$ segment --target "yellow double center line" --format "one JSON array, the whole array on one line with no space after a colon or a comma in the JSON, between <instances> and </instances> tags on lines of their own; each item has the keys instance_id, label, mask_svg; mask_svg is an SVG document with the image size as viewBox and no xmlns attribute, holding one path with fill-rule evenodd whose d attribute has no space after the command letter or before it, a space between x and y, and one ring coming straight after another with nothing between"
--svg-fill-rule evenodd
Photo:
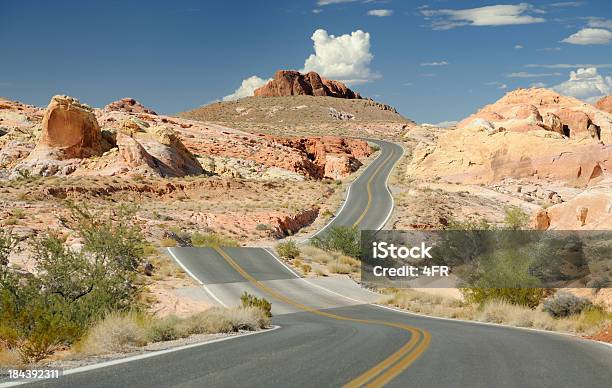
<instances>
[{"instance_id":1,"label":"yellow double center line","mask_svg":"<svg viewBox=\"0 0 612 388\"><path fill-rule=\"evenodd\" d=\"M391 154L380 164L372 174L368 180L366 184L367 196L367 202L366 206L363 211L358 218L352 225L353 228L357 227L361 222L366 215L369 210L371 206L372 200L371 183L375 177L390 159L392 159L394 155L394 150L392 150Z\"/></svg>"},{"instance_id":2,"label":"yellow double center line","mask_svg":"<svg viewBox=\"0 0 612 388\"><path fill-rule=\"evenodd\" d=\"M384 360L345 385L345 387L359 387L365 385L369 387L379 387L384 385L390 381L411 365L425 351L429 344L431 336L428 332L405 324L389 322L377 320L361 319L344 316L318 310L295 301L279 293L265 284L260 282L247 272L221 248L215 247L215 251L233 268L243 277L256 287L267 293L273 297L285 303L307 312L328 318L343 321L348 321L357 323L381 325L401 329L410 333L410 340L399 349Z\"/></svg>"}]
</instances>

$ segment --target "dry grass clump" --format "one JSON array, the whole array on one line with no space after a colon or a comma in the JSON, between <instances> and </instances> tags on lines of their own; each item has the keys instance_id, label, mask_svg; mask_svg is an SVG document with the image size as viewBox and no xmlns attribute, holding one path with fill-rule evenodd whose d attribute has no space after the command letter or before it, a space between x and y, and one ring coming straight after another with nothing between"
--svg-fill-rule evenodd
<instances>
[{"instance_id":1,"label":"dry grass clump","mask_svg":"<svg viewBox=\"0 0 612 388\"><path fill-rule=\"evenodd\" d=\"M337 262L331 262L327 264L327 269L328 269L330 273L343 274L349 274L354 271L352 266L348 264L344 264Z\"/></svg>"},{"instance_id":2,"label":"dry grass clump","mask_svg":"<svg viewBox=\"0 0 612 388\"><path fill-rule=\"evenodd\" d=\"M268 327L272 324L270 319L262 309L254 307L238 307L236 308L213 308L204 312L185 319L182 323L183 327L191 334L231 333L243 330L247 330L251 331Z\"/></svg>"},{"instance_id":3,"label":"dry grass clump","mask_svg":"<svg viewBox=\"0 0 612 388\"><path fill-rule=\"evenodd\" d=\"M310 267L315 268L315 274L319 276L327 276L328 273L343 274L354 274L359 272L360 268L360 261L352 257L343 254L339 252L331 251L329 252L311 245L307 245L301 248L302 252L302 258L307 259L312 263L317 264Z\"/></svg>"},{"instance_id":4,"label":"dry grass clump","mask_svg":"<svg viewBox=\"0 0 612 388\"><path fill-rule=\"evenodd\" d=\"M494 300L486 302L481 306L464 302L460 300L442 296L430 294L413 290L401 290L389 289L379 303L393 306L410 311L423 314L441 317L462 319L501 324L513 326L591 335L601 330L612 321L612 313L606 312L603 308L595 306L584 310L579 314L572 315L568 317L556 318L543 310L542 306L532 309L528 307L514 304L501 300Z\"/></svg>"},{"instance_id":5,"label":"dry grass clump","mask_svg":"<svg viewBox=\"0 0 612 388\"><path fill-rule=\"evenodd\" d=\"M476 308L474 306L464 304L461 300L452 298L408 289L409 290L388 290L389 293L382 298L380 303L397 307L403 309L418 313L449 318L464 319L473 319Z\"/></svg>"},{"instance_id":6,"label":"dry grass clump","mask_svg":"<svg viewBox=\"0 0 612 388\"><path fill-rule=\"evenodd\" d=\"M174 316L169 316L162 318L156 318L140 313L131 312L126 314L112 313L96 324L89 330L83 340L76 345L74 349L77 353L88 355L95 355L125 352L147 344L153 342L169 341L187 337L196 334L206 334L229 333L245 330L252 331L265 328L270 326L271 320L262 309L254 307L235 307L233 308L213 308L186 318L181 318ZM1 357L9 357L7 356L0 352Z\"/></svg>"},{"instance_id":7,"label":"dry grass clump","mask_svg":"<svg viewBox=\"0 0 612 388\"><path fill-rule=\"evenodd\" d=\"M110 353L123 352L136 347L145 345L147 342L145 326L145 322L146 318L141 314L131 312L126 314L116 313L112 313L108 315L102 320L95 324L87 333L85 337L76 347L78 352L88 355L93 355Z\"/></svg>"}]
</instances>

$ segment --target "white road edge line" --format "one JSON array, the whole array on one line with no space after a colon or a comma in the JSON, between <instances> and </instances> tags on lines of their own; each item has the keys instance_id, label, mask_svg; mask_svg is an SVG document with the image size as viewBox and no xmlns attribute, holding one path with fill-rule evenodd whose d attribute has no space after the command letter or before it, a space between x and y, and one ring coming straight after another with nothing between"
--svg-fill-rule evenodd
<instances>
[{"instance_id":1,"label":"white road edge line","mask_svg":"<svg viewBox=\"0 0 612 388\"><path fill-rule=\"evenodd\" d=\"M247 332L203 342L190 344L142 354L103 362L70 369L63 371L63 375L69 375L93 370L144 359L188 349L238 338L265 333L276 330L281 327L277 325L273 325L270 329L259 331ZM36 380L31 380L10 382L0 383L0 388L16 386L31 383L47 380L50 379L38 379Z\"/></svg>"},{"instance_id":2,"label":"white road edge line","mask_svg":"<svg viewBox=\"0 0 612 388\"><path fill-rule=\"evenodd\" d=\"M224 307L229 307L225 303L218 298L215 294L211 292L209 288L184 265L172 251L168 246L167 250L168 252L178 265L191 277L200 285L201 285L206 292L217 302Z\"/></svg>"}]
</instances>

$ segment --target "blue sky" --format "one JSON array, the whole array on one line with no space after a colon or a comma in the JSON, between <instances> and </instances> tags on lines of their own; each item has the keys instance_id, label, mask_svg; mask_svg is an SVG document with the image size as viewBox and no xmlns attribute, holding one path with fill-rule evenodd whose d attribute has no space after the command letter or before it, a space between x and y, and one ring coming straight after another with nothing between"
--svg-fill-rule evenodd
<instances>
[{"instance_id":1,"label":"blue sky","mask_svg":"<svg viewBox=\"0 0 612 388\"><path fill-rule=\"evenodd\" d=\"M266 80L278 69L316 69L328 77L347 80L362 94L393 105L404 115L420 122L434 123L462 118L512 89L541 83L565 93L589 100L612 91L612 1L534 1L529 3L484 1L374 1L326 0L280 1L98 1L24 1L0 2L0 95L36 105L46 105L53 94L66 93L98 108L118 98L129 96L160 112L170 114L190 109L230 95L248 78ZM320 45L315 53L313 37Z\"/></svg>"}]
</instances>

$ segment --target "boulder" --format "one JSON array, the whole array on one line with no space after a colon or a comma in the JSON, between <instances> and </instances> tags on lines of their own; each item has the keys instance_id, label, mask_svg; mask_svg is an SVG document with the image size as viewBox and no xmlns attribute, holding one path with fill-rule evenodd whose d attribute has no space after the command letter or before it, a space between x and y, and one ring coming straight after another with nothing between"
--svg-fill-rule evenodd
<instances>
[{"instance_id":1,"label":"boulder","mask_svg":"<svg viewBox=\"0 0 612 388\"><path fill-rule=\"evenodd\" d=\"M544 209L541 209L537 210L533 217L532 224L533 229L540 230L546 230L549 228L550 224L550 218L547 211Z\"/></svg>"},{"instance_id":2,"label":"boulder","mask_svg":"<svg viewBox=\"0 0 612 388\"><path fill-rule=\"evenodd\" d=\"M552 113L548 112L543 118L543 123L548 130L562 134L564 134L563 128L563 124L560 118L556 115Z\"/></svg>"},{"instance_id":3,"label":"boulder","mask_svg":"<svg viewBox=\"0 0 612 388\"><path fill-rule=\"evenodd\" d=\"M45 112L42 123L42 133L33 154L38 155L47 153L52 154L54 159L60 160L76 158L83 158L100 155L102 151L101 131L93 111L90 107L71 97L58 95L53 97Z\"/></svg>"},{"instance_id":4,"label":"boulder","mask_svg":"<svg viewBox=\"0 0 612 388\"><path fill-rule=\"evenodd\" d=\"M301 95L322 96L327 96L350 99L359 99L362 97L350 89L343 83L339 81L325 79L315 72L311 72L304 74L297 71L287 70L280 70L275 73L274 78L265 85L259 88L254 91L254 96L261 97L275 97Z\"/></svg>"},{"instance_id":5,"label":"boulder","mask_svg":"<svg viewBox=\"0 0 612 388\"><path fill-rule=\"evenodd\" d=\"M176 132L170 128L165 126L152 126L146 129L147 134L136 137L150 155L155 158L156 164L163 176L168 176L172 177L190 175L197 175L202 174L204 170L199 162L185 146L179 138Z\"/></svg>"}]
</instances>

